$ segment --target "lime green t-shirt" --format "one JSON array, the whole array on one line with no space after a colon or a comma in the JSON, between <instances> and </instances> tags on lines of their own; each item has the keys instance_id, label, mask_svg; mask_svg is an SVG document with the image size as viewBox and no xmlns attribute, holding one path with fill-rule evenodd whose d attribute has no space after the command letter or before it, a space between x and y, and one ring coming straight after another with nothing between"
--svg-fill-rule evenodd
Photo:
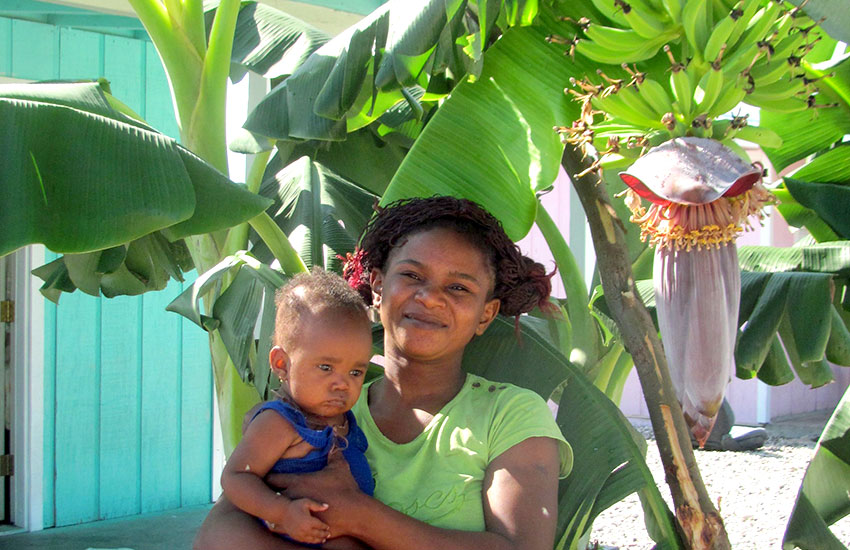
<instances>
[{"instance_id":1,"label":"lime green t-shirt","mask_svg":"<svg viewBox=\"0 0 850 550\"><path fill-rule=\"evenodd\" d=\"M542 398L534 392L509 384L493 383L477 375L468 374L462 389L431 421L413 441L402 444L393 443L381 433L371 416L367 405L368 384L352 410L368 440L366 455L376 481L375 497L392 508L434 526L471 531L485 531L482 494L482 484L488 464L506 450L530 437L550 437L560 441L561 477L565 477L572 468L572 452L556 424L552 413Z\"/></svg>"}]
</instances>

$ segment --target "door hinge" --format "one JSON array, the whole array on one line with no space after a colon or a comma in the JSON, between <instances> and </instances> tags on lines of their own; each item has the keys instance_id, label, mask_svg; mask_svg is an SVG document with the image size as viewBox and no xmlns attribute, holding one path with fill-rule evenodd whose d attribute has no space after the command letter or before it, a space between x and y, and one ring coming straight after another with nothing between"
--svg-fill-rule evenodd
<instances>
[{"instance_id":1,"label":"door hinge","mask_svg":"<svg viewBox=\"0 0 850 550\"><path fill-rule=\"evenodd\" d=\"M15 314L15 305L14 301L8 300L3 300L0 304L0 322L4 322L9 323L14 322Z\"/></svg>"},{"instance_id":2,"label":"door hinge","mask_svg":"<svg viewBox=\"0 0 850 550\"><path fill-rule=\"evenodd\" d=\"M7 455L0 455L0 476L10 476L14 475L14 455L9 454Z\"/></svg>"}]
</instances>

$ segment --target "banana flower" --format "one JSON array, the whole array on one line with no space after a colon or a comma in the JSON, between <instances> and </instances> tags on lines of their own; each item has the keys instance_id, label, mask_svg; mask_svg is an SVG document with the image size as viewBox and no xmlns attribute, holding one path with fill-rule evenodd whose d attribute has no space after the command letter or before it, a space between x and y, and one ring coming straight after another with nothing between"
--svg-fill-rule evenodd
<instances>
[{"instance_id":1,"label":"banana flower","mask_svg":"<svg viewBox=\"0 0 850 550\"><path fill-rule=\"evenodd\" d=\"M748 164L729 148L714 140L694 137L684 137L671 140L649 151L619 176L627 185L626 202L633 214L631 220L641 226L641 238L655 248L654 277L658 323L675 390L691 432L702 448L710 433L734 368L734 349L737 333L741 283L735 239L749 224L749 216L763 217L762 208L773 196L761 185L762 167L757 164ZM641 204L641 197L652 203L647 210Z\"/></svg>"}]
</instances>

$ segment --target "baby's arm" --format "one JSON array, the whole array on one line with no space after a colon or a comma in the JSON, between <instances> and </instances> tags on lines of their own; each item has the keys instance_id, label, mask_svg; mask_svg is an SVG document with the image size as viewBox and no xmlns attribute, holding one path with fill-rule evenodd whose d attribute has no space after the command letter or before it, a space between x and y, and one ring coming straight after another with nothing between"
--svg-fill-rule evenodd
<instances>
[{"instance_id":1,"label":"baby's arm","mask_svg":"<svg viewBox=\"0 0 850 550\"><path fill-rule=\"evenodd\" d=\"M327 505L305 498L293 500L267 486L263 479L286 450L296 441L297 433L289 422L274 411L263 411L250 423L242 439L226 463L221 479L222 489L229 500L242 510L265 521L270 529L279 533L284 533L296 540L309 543L322 543L327 539L329 527L311 513L326 510Z\"/></svg>"}]
</instances>

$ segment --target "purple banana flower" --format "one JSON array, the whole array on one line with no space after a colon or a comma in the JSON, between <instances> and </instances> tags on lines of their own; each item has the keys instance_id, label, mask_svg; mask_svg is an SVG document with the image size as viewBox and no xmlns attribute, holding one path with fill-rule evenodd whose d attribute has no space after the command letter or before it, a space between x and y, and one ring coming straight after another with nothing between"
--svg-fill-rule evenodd
<instances>
[{"instance_id":1,"label":"purple banana flower","mask_svg":"<svg viewBox=\"0 0 850 550\"><path fill-rule=\"evenodd\" d=\"M735 239L748 225L749 216L763 217L761 208L774 198L761 184L762 168L759 164L748 164L729 148L714 140L685 136L671 140L649 151L619 176L629 186L626 201L633 214L631 221L640 224L642 238L655 248L654 277L658 322L675 390L691 432L702 448L710 433L734 368L734 349L737 333L741 283ZM652 202L647 210L641 204L641 197Z\"/></svg>"}]
</instances>

